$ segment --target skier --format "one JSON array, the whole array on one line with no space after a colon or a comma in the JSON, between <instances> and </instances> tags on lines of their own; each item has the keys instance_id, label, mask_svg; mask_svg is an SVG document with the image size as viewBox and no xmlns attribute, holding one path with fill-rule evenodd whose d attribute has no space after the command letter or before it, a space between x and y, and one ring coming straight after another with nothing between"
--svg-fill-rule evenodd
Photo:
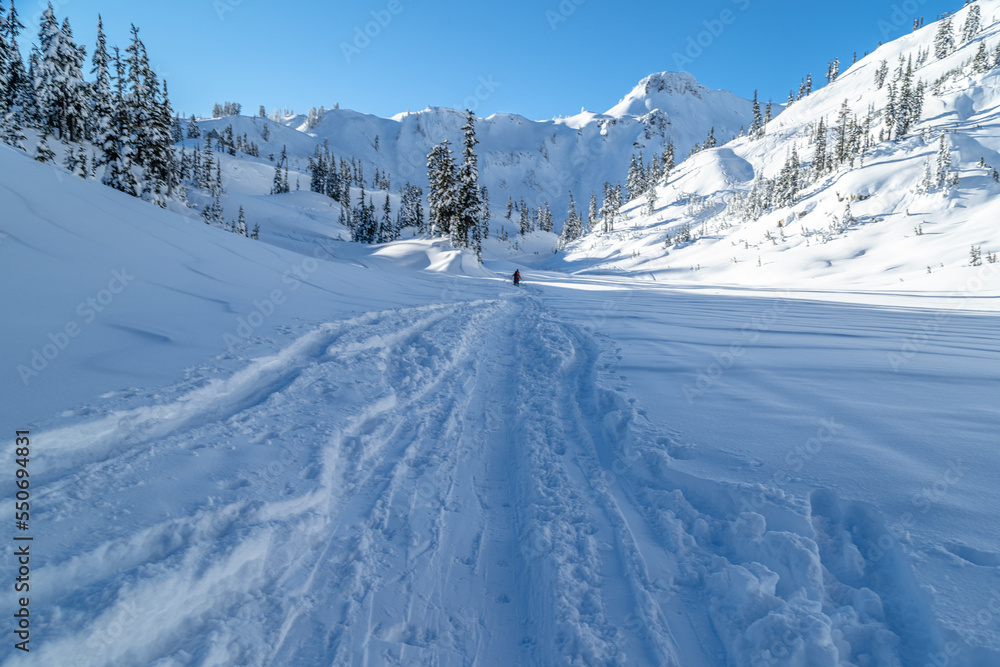
<instances>
[{"instance_id":1,"label":"skier","mask_svg":"<svg viewBox=\"0 0 1000 667\"><path fill-rule=\"evenodd\" d=\"M521 278L519 270L516 270L513 276L513 281L515 286L519 286L519 285Z\"/></svg>"}]
</instances>

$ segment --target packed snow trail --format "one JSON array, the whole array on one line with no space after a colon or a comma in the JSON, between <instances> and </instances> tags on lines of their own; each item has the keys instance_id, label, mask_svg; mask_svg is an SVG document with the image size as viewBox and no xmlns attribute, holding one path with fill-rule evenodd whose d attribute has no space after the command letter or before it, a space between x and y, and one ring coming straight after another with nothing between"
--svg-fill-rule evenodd
<instances>
[{"instance_id":1,"label":"packed snow trail","mask_svg":"<svg viewBox=\"0 0 1000 667\"><path fill-rule=\"evenodd\" d=\"M383 311L314 327L271 357L254 360L228 378L200 379L160 392L151 406L110 398L103 417L35 435L38 523L48 528L34 603L49 612L37 618L32 664L111 665L549 664L690 665L911 665L949 646L899 547L872 559L864 548L887 531L875 509L819 491L803 505L779 493L693 477L671 466L679 443L652 427L615 374L614 354L584 331L553 316L535 290L526 289L493 299ZM997 664L997 657L964 648L951 664ZM9 653L3 664L24 664Z\"/></svg>"}]
</instances>

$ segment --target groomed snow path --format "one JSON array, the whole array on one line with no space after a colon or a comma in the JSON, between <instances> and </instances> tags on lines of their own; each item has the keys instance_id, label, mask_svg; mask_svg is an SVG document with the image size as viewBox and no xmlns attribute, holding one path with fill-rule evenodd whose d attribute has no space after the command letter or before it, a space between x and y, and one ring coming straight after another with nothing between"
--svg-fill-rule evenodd
<instances>
[{"instance_id":1,"label":"groomed snow path","mask_svg":"<svg viewBox=\"0 0 1000 667\"><path fill-rule=\"evenodd\" d=\"M807 508L783 507L783 499L674 471L668 452L677 452L669 434L656 433L629 396L616 390L611 355L581 329L557 320L529 289L502 298L371 313L307 329L277 355L250 361L230 376L197 379L150 395L109 397L93 420L35 436L39 520L53 529L52 559L36 572L41 586L32 603L57 612L38 619L38 664L85 665L558 665L906 665L943 648L947 639L924 607L900 549L867 561L865 545L885 531L875 510L817 492Z\"/></svg>"}]
</instances>

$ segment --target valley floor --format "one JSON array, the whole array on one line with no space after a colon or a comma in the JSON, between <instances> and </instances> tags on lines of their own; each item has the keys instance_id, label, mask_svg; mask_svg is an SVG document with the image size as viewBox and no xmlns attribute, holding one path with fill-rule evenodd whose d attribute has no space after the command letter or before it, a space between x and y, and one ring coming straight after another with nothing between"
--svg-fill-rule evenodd
<instances>
[{"instance_id":1,"label":"valley floor","mask_svg":"<svg viewBox=\"0 0 1000 667\"><path fill-rule=\"evenodd\" d=\"M898 306L813 300L803 295L679 290L645 281L528 272L522 290L488 278L456 278L436 298L323 322L295 322L269 344L221 365L206 364L172 386L112 393L34 427L37 542L33 665L619 664L624 665L1000 665L1000 534L996 428L1000 420L996 315L938 303ZM6 644L2 664L29 664ZM0 493L12 498L13 484L5 477Z\"/></svg>"}]
</instances>

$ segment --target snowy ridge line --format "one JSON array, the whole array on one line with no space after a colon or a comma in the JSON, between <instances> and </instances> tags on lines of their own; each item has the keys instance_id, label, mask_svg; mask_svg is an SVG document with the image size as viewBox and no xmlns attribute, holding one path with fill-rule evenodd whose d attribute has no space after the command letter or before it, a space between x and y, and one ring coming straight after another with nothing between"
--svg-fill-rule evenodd
<instances>
[{"instance_id":1,"label":"snowy ridge line","mask_svg":"<svg viewBox=\"0 0 1000 667\"><path fill-rule=\"evenodd\" d=\"M430 325L457 309L454 305L433 305L370 313L348 320L323 325L304 335L276 355L253 361L249 366L227 378L210 380L206 385L188 392L172 402L117 412L97 420L40 433L37 438L46 444L37 458L43 471L70 468L89 458L102 455L101 450L130 446L208 421L217 421L237 413L246 406L260 402L265 397L260 394L278 391L292 381L304 367L325 357L340 354L354 354L392 342L392 335L378 334L367 340L346 342L342 346L334 345L338 333L388 317L414 312L427 312L429 317L411 326L418 328Z\"/></svg>"}]
</instances>

